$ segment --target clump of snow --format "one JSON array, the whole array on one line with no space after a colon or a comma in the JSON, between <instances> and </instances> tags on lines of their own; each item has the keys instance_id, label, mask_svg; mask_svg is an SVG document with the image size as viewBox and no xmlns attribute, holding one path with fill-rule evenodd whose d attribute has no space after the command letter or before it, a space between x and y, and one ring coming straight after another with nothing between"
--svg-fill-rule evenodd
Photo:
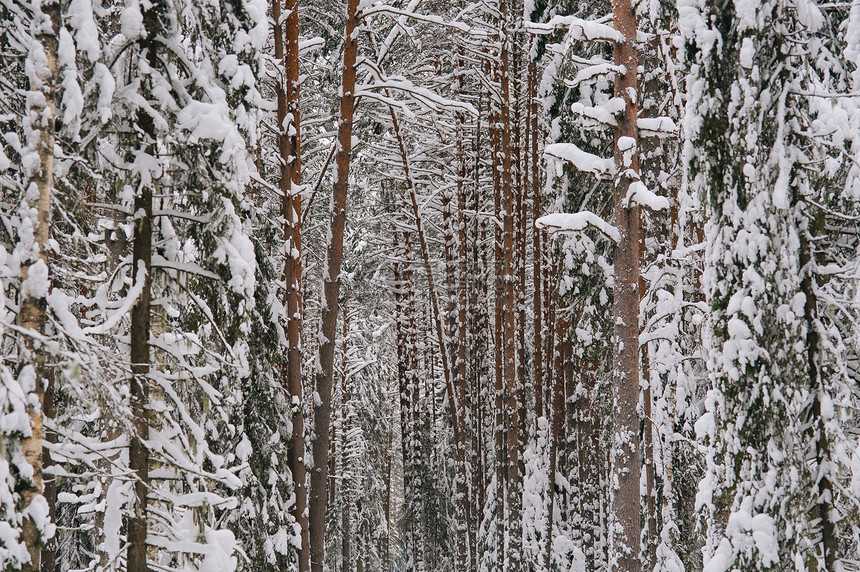
<instances>
[{"instance_id":1,"label":"clump of snow","mask_svg":"<svg viewBox=\"0 0 860 572\"><path fill-rule=\"evenodd\" d=\"M620 234L616 228L605 221L597 215L589 211L582 211L577 213L554 213L542 216L535 223L538 228L544 228L551 232L580 232L592 227L598 230L616 243L620 241Z\"/></svg>"},{"instance_id":2,"label":"clump of snow","mask_svg":"<svg viewBox=\"0 0 860 572\"><path fill-rule=\"evenodd\" d=\"M94 79L98 87L98 101L97 105L100 120L103 124L110 120L113 114L111 106L116 85L114 77L108 68L100 62L94 66Z\"/></svg>"},{"instance_id":3,"label":"clump of snow","mask_svg":"<svg viewBox=\"0 0 860 572\"><path fill-rule=\"evenodd\" d=\"M544 153L549 156L567 161L574 165L578 170L592 173L602 178L607 178L615 173L615 167L614 160L602 158L582 150L573 143L555 143L546 146Z\"/></svg>"},{"instance_id":4,"label":"clump of snow","mask_svg":"<svg viewBox=\"0 0 860 572\"><path fill-rule=\"evenodd\" d=\"M36 528L40 533L44 540L50 540L54 536L56 529L56 525L51 522L50 517L50 509L47 501L44 496L40 494L35 496L25 510L24 513L31 518Z\"/></svg>"},{"instance_id":5,"label":"clump of snow","mask_svg":"<svg viewBox=\"0 0 860 572\"><path fill-rule=\"evenodd\" d=\"M92 0L72 0L68 6L67 13L70 25L76 30L75 41L79 50L85 52L90 62L95 62L100 55L99 34L93 15Z\"/></svg>"},{"instance_id":6,"label":"clump of snow","mask_svg":"<svg viewBox=\"0 0 860 572\"><path fill-rule=\"evenodd\" d=\"M648 208L655 211L668 210L670 206L668 199L657 195L649 189L640 181L633 181L628 188L627 200L625 201L629 205L637 204Z\"/></svg>"},{"instance_id":7,"label":"clump of snow","mask_svg":"<svg viewBox=\"0 0 860 572\"><path fill-rule=\"evenodd\" d=\"M200 570L207 572L232 572L236 569L237 561L235 554L237 546L236 540L231 530L208 530L206 533L206 539L207 543L205 556L201 565Z\"/></svg>"},{"instance_id":8,"label":"clump of snow","mask_svg":"<svg viewBox=\"0 0 860 572\"><path fill-rule=\"evenodd\" d=\"M83 95L78 80L79 73L76 64L76 50L74 41L67 29L61 27L59 36L58 49L58 65L62 71L62 97L63 119L64 128L70 132L74 140L79 140L80 121L84 104Z\"/></svg>"},{"instance_id":9,"label":"clump of snow","mask_svg":"<svg viewBox=\"0 0 860 572\"><path fill-rule=\"evenodd\" d=\"M234 49L237 53L241 53L250 48L251 51L259 51L263 49L268 38L269 28L267 13L268 5L265 0L244 0L243 5L244 9L254 23L254 25L250 31L241 30L237 35L234 41Z\"/></svg>"},{"instance_id":10,"label":"clump of snow","mask_svg":"<svg viewBox=\"0 0 860 572\"><path fill-rule=\"evenodd\" d=\"M48 294L50 288L49 273L47 265L43 259L40 258L27 269L27 276L22 285L22 290L25 295L29 295L35 298L45 298Z\"/></svg>"},{"instance_id":11,"label":"clump of snow","mask_svg":"<svg viewBox=\"0 0 860 572\"><path fill-rule=\"evenodd\" d=\"M122 34L129 40L134 40L143 37L145 33L143 22L143 17L138 0L128 0L120 15L120 29Z\"/></svg>"},{"instance_id":12,"label":"clump of snow","mask_svg":"<svg viewBox=\"0 0 860 572\"><path fill-rule=\"evenodd\" d=\"M755 48L752 37L745 37L742 42L739 54L740 63L744 68L751 69L753 66L753 61L755 54Z\"/></svg>"},{"instance_id":13,"label":"clump of snow","mask_svg":"<svg viewBox=\"0 0 860 572\"><path fill-rule=\"evenodd\" d=\"M256 286L256 260L253 243L244 231L242 223L236 214L232 202L224 197L223 202L229 226L226 237L222 238L219 246L213 255L215 259L222 264L226 263L230 267L231 277L227 285L235 292L249 299L253 297Z\"/></svg>"}]
</instances>

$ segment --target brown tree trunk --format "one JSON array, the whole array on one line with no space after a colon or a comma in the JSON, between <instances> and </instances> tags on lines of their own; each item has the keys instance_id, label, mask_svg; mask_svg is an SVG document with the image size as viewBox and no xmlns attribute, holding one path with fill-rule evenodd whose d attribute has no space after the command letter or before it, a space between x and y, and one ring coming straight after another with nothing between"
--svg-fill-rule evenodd
<instances>
[{"instance_id":1,"label":"brown tree trunk","mask_svg":"<svg viewBox=\"0 0 860 572\"><path fill-rule=\"evenodd\" d=\"M149 346L150 326L153 188L149 185L142 185L135 197L134 212L143 214L136 215L133 233L133 258L132 271L136 283L141 277L143 281L141 293L131 311L130 349L132 374L130 397L134 432L130 439L129 466L135 475L135 496L132 513L127 522L127 572L147 572L147 495L149 488L149 451L146 443L151 425L151 415L148 405L149 390L150 352ZM157 38L160 32L160 25L157 6L152 6L144 12L145 37L141 42L141 49L151 67L155 68L160 65L157 50ZM157 154L155 127L152 116L143 109L137 113L137 123L145 137L146 152L151 155Z\"/></svg>"},{"instance_id":2,"label":"brown tree trunk","mask_svg":"<svg viewBox=\"0 0 860 572\"><path fill-rule=\"evenodd\" d=\"M615 363L613 377L614 399L614 448L614 476L618 484L613 490L612 510L616 525L613 529L610 559L617 559L619 572L640 572L640 469L638 404L640 375L639 366L639 268L641 257L641 220L640 207L627 204L628 189L639 177L637 120L638 116L638 55L636 49L637 27L634 8L630 0L613 0L613 24L627 41L615 44L615 64L628 70L616 79L615 96L626 100L626 109L619 115L615 139L615 162L618 173L614 191L615 224L619 232L620 240L615 250L615 291L614 295Z\"/></svg>"},{"instance_id":3,"label":"brown tree trunk","mask_svg":"<svg viewBox=\"0 0 860 572\"><path fill-rule=\"evenodd\" d=\"M463 114L459 113L455 117L456 123L457 185L457 235L458 239L457 324L456 384L463 413L463 429L470 426L473 415L466 404L467 366L467 310L468 298L467 294L470 290L467 262L466 242L467 238L465 213L466 207L466 162L464 146L465 131ZM476 565L476 547L474 543L477 526L477 517L482 511L482 506L475 506L474 501L476 494L474 473L471 477L470 511L472 516L466 522L467 559L464 570L474 569ZM462 75L457 76L457 93L463 93ZM456 65L459 70L462 60L462 50L460 48ZM473 394L473 405L476 398Z\"/></svg>"},{"instance_id":4,"label":"brown tree trunk","mask_svg":"<svg viewBox=\"0 0 860 572\"><path fill-rule=\"evenodd\" d=\"M514 267L516 274L515 281L512 285L514 298L512 309L516 314L516 391L518 426L518 459L517 476L518 487L522 487L525 470L524 459L522 453L528 445L528 424L526 390L528 369L526 361L527 298L526 292L527 240L528 210L527 205L527 183L526 152L523 144L522 113L523 94L522 89L523 83L520 77L520 67L523 57L523 52L519 43L524 35L520 32L514 33L513 65L514 92L515 97L511 100L515 106L513 135L514 139L513 149L516 180L515 190L514 243ZM521 11L517 8L514 12L514 21L521 22ZM522 515L518 519L522 528Z\"/></svg>"},{"instance_id":5,"label":"brown tree trunk","mask_svg":"<svg viewBox=\"0 0 860 572\"><path fill-rule=\"evenodd\" d=\"M496 456L496 485L497 567L501 568L505 566L504 542L507 525L505 519L506 489L507 479L506 460L507 456L505 427L506 415L504 393L505 385L504 322L505 310L504 235L500 223L503 219L502 208L502 180L501 173L503 162L501 109L497 106L491 108L489 112L490 135L492 147L492 177L495 220L492 225L494 230L494 334L493 338L495 374L494 397L495 404L494 425ZM498 66L494 64L494 72L498 80Z\"/></svg>"},{"instance_id":6,"label":"brown tree trunk","mask_svg":"<svg viewBox=\"0 0 860 572\"><path fill-rule=\"evenodd\" d=\"M392 431L389 427L387 443L384 454L384 458L383 462L385 466L384 482L385 494L383 501L383 513L385 517L385 534L382 540L380 550L380 559L382 572L388 572L390 568L389 560L391 549L392 498L391 491L392 493L391 470L392 466L391 453L391 439ZM390 377L386 389L386 399L390 392Z\"/></svg>"},{"instance_id":7,"label":"brown tree trunk","mask_svg":"<svg viewBox=\"0 0 860 572\"><path fill-rule=\"evenodd\" d=\"M48 501L51 521L54 516L55 495L50 494L54 480L43 481L43 467L50 464L50 455L44 447L45 431L43 420L53 415L53 375L46 363L46 349L34 338L45 334L47 286L35 283L32 291L28 285L29 279L40 280L32 271L35 264L39 266L39 273L44 273L46 279L50 277L49 268L45 247L49 239L51 223L51 203L54 180L54 151L58 77L57 62L58 38L60 22L60 6L58 2L48 2L42 7L37 1L35 18L43 17L50 23L50 27L40 26L34 38L44 51L48 77L31 77L29 88L31 92L40 92L45 98L28 98L27 112L37 140L27 142L34 147L39 159L38 170L27 180L27 187L35 186L38 192L34 204L27 204L30 213L34 208L32 256L21 265L22 285L18 322L22 329L31 331L33 335L25 335L23 340L25 357L35 374L35 391L40 407L28 406L32 434L22 440L22 452L25 459L33 468L32 480L20 490L19 509L25 511L40 494ZM25 571L39 571L43 563L53 568L53 551L42 551L45 541L34 519L28 516L22 523L21 539L28 551L30 562L21 568ZM32 200L29 191L26 201Z\"/></svg>"},{"instance_id":8,"label":"brown tree trunk","mask_svg":"<svg viewBox=\"0 0 860 572\"><path fill-rule=\"evenodd\" d=\"M644 540L645 550L643 557L646 566L652 569L656 565L657 551L659 540L656 500L656 492L655 488L656 476L653 426L652 415L652 393L648 347L646 343L642 348L642 375L646 377L646 383L643 389L643 419L642 444L643 464L646 472L645 503L645 536ZM644 280L640 280L640 287L644 292Z\"/></svg>"},{"instance_id":9,"label":"brown tree trunk","mask_svg":"<svg viewBox=\"0 0 860 572\"><path fill-rule=\"evenodd\" d=\"M808 432L808 436L813 437L815 460L819 473L817 486L818 502L814 510L820 519L821 549L824 559L825 570L829 572L836 570L838 551L838 538L834 513L834 500L833 485L830 474L826 467L832 463L830 447L830 443L827 437L826 420L822 414L822 395L826 392L819 369L820 337L818 330L818 311L815 275L814 237L822 231L825 223L824 215L808 221L808 230L801 233L800 247L801 289L805 296L806 344L806 354L810 393L814 395Z\"/></svg>"},{"instance_id":10,"label":"brown tree trunk","mask_svg":"<svg viewBox=\"0 0 860 572\"><path fill-rule=\"evenodd\" d=\"M534 354L532 362L535 398L535 410L536 418L543 417L543 349L542 345L543 311L541 278L543 273L542 262L541 230L534 224L532 228L533 264L533 312L534 316L533 347ZM528 120L530 151L530 178L532 197L532 214L534 222L541 216L540 161L538 154L539 127L538 121L537 80L537 63L531 58L528 65Z\"/></svg>"},{"instance_id":11,"label":"brown tree trunk","mask_svg":"<svg viewBox=\"0 0 860 572\"><path fill-rule=\"evenodd\" d=\"M507 563L506 570L516 572L520 571L521 549L521 500L519 470L519 413L516 368L516 327L514 249L514 205L513 196L510 92L509 43L506 39L502 44L500 79L501 90L502 212L497 213L503 224L503 321L504 375L506 394L507 483L506 496L508 523L508 548L506 552ZM506 13L506 2L502 1L503 21L507 22Z\"/></svg>"},{"instance_id":12,"label":"brown tree trunk","mask_svg":"<svg viewBox=\"0 0 860 572\"><path fill-rule=\"evenodd\" d=\"M598 535L600 528L600 509L599 494L600 466L603 456L599 441L599 430L595 413L595 380L596 372L593 365L582 363L579 375L581 389L577 399L577 425L578 437L577 458L579 466L580 494L579 504L580 514L584 515L582 530L582 549L586 558L586 570L596 570L598 560L597 547Z\"/></svg>"},{"instance_id":13,"label":"brown tree trunk","mask_svg":"<svg viewBox=\"0 0 860 572\"><path fill-rule=\"evenodd\" d=\"M152 244L152 189L145 185L135 198L135 212L144 214L135 220L133 239L133 267L135 271L135 281L143 280L142 291L131 311L131 360L133 377L131 381L131 404L134 432L130 441L129 466L136 476L135 487L135 499L133 513L129 519L127 537L128 542L127 567L129 572L146 572L147 532L147 492L149 488L149 456L146 442L151 424L148 403L148 376L150 369L150 355L148 342L150 330L150 299ZM142 267L144 271L142 276L138 270ZM144 120L142 112L138 119Z\"/></svg>"},{"instance_id":14,"label":"brown tree trunk","mask_svg":"<svg viewBox=\"0 0 860 572\"><path fill-rule=\"evenodd\" d=\"M285 258L284 271L285 297L284 304L287 314L287 362L281 373L282 383L291 396L291 412L292 431L288 461L294 484L295 501L291 513L299 526L301 539L298 560L299 572L308 572L310 564L307 507L306 468L304 461L304 430L301 339L302 317L301 276L301 240L302 236L301 201L298 188L301 184L299 58L298 0L287 0L287 14L282 23L281 0L272 0L275 59L283 65L284 81L277 84L277 124L281 129L278 135L278 144L281 160L281 167L279 187L282 193L282 214L284 218Z\"/></svg>"},{"instance_id":15,"label":"brown tree trunk","mask_svg":"<svg viewBox=\"0 0 860 572\"><path fill-rule=\"evenodd\" d=\"M350 514L351 508L351 501L349 485L347 458L347 441L349 418L349 405L350 395L347 383L348 371L348 341L349 327L347 301L343 303L342 357L341 393L342 397L341 410L341 431L343 440L341 449L342 461L342 496L343 500L342 507L341 556L342 572L351 572L351 544L352 538Z\"/></svg>"},{"instance_id":16,"label":"brown tree trunk","mask_svg":"<svg viewBox=\"0 0 860 572\"><path fill-rule=\"evenodd\" d=\"M319 348L319 370L316 376L316 392L320 399L314 403L314 438L312 446L314 468L311 473L311 486L309 520L311 571L323 572L325 556L325 539L326 491L328 479L328 459L331 413L331 401L335 339L336 335L343 250L343 244L352 142L352 126L355 104L356 63L358 38L358 0L348 0L344 41L344 55L338 133L338 150L336 156L336 176L332 192L332 206L326 269L323 286L324 292L321 325L321 342Z\"/></svg>"},{"instance_id":17,"label":"brown tree trunk","mask_svg":"<svg viewBox=\"0 0 860 572\"><path fill-rule=\"evenodd\" d=\"M398 363L397 371L401 441L401 450L404 496L404 503L408 508L412 492L414 473L412 465L412 451L411 447L412 433L409 414L410 408L409 376L412 363L412 347L409 340L408 321L406 308L411 294L411 273L408 251L408 237L404 237L406 243L401 247L401 234L395 227L394 234L394 246L396 259L393 268L394 281L396 350ZM407 550L411 550L412 546L413 529L411 524L405 527L404 533ZM406 252L403 262L398 258Z\"/></svg>"},{"instance_id":18,"label":"brown tree trunk","mask_svg":"<svg viewBox=\"0 0 860 572\"><path fill-rule=\"evenodd\" d=\"M556 332L555 337L560 341L555 359L554 372L552 379L551 417L552 421L550 439L548 498L548 516L546 536L546 565L545 569L550 570L552 566L551 557L553 549L553 534L555 495L558 452L564 423L565 379L568 364L572 358L572 343L567 337L567 326L564 319L559 319L556 323Z\"/></svg>"}]
</instances>

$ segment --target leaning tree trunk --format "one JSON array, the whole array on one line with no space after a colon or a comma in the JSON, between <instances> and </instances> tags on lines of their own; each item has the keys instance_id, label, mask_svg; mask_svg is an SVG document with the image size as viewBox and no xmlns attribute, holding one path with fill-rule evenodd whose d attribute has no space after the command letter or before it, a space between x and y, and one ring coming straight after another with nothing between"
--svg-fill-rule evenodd
<instances>
[{"instance_id":1,"label":"leaning tree trunk","mask_svg":"<svg viewBox=\"0 0 860 572\"><path fill-rule=\"evenodd\" d=\"M419 208L415 186L410 167L406 147L396 114L392 106L388 106L404 170L405 184L411 206L428 283L428 288L431 305L432 317L439 346L446 391L448 395L456 450L457 466L457 495L464 514L466 542L458 542L458 562L467 563L469 546L475 546L471 536L472 530L468 525L472 518L468 484L468 467L465 456L466 450L464 424L461 407L464 407L464 398L454 384L448 358L448 352L444 334L442 318L430 257L430 253Z\"/></svg>"},{"instance_id":2,"label":"leaning tree trunk","mask_svg":"<svg viewBox=\"0 0 860 572\"><path fill-rule=\"evenodd\" d=\"M617 76L614 95L626 102L625 110L617 117L618 125L615 136L615 161L617 172L614 193L614 215L620 238L614 254L615 284L614 299L615 363L613 379L614 397L614 478L618 481L612 492L613 498L612 507L615 524L612 528L610 560L616 560L618 571L635 572L640 571L640 481L639 416L638 411L640 374L639 369L639 267L641 256L641 207L629 204L628 194L631 184L639 180L637 116L638 112L638 56L636 48L637 26L634 9L630 0L613 0L613 24L626 40L615 44L615 65L624 66L626 72Z\"/></svg>"},{"instance_id":3,"label":"leaning tree trunk","mask_svg":"<svg viewBox=\"0 0 860 572\"><path fill-rule=\"evenodd\" d=\"M55 119L57 108L57 56L60 19L59 2L49 2L43 7L36 1L33 16L36 33L33 39L44 51L44 67L35 66L29 73L29 91L40 93L44 97L28 97L26 125L30 128L28 145L38 157L37 167L28 175L26 200L31 219L33 236L28 258L21 263L22 285L18 320L22 329L33 333L24 337L25 356L35 375L35 392L40 406L28 406L32 434L21 442L24 459L34 468L31 482L20 491L19 510L27 511L35 500L50 492L48 482L43 491L43 464L49 463L49 456L45 454L44 443L45 432L43 420L52 413L52 374L46 364L45 348L35 339L45 334L49 271L45 247L48 242L51 223L51 204L54 170ZM21 538L28 551L30 562L21 568L25 571L41 569L42 558L41 549L47 539L43 537L39 524L29 515L23 520ZM29 190L34 188L37 192L34 196ZM54 561L47 553L46 561ZM53 503L48 508L53 513ZM36 204L29 204L34 198Z\"/></svg>"},{"instance_id":4,"label":"leaning tree trunk","mask_svg":"<svg viewBox=\"0 0 860 572\"><path fill-rule=\"evenodd\" d=\"M283 62L284 82L278 82L277 93L278 144L281 159L280 188L282 195L282 213L284 218L285 250L284 278L287 316L287 362L285 370L281 372L282 383L290 392L292 431L288 462L294 483L295 501L292 508L292 514L300 529L300 544L298 563L298 572L308 572L310 562L307 504L303 406L301 334L302 323L301 276L301 240L302 236L301 199L298 191L301 184L300 131L298 0L287 0L287 15L282 23L281 0L273 0L272 7L275 43L275 59Z\"/></svg>"},{"instance_id":5,"label":"leaning tree trunk","mask_svg":"<svg viewBox=\"0 0 860 572\"><path fill-rule=\"evenodd\" d=\"M358 0L348 0L344 41L344 55L338 133L338 148L336 156L336 177L332 192L331 218L327 251L327 265L323 285L324 295L321 324L321 340L318 357L319 368L316 378L316 392L320 399L314 403L314 437L312 447L314 467L311 473L311 482L309 519L311 570L315 572L323 572L325 553L325 540L326 490L328 479L328 457L330 434L332 381L343 251L343 244L352 142L352 126L355 104L356 64L358 37Z\"/></svg>"}]
</instances>

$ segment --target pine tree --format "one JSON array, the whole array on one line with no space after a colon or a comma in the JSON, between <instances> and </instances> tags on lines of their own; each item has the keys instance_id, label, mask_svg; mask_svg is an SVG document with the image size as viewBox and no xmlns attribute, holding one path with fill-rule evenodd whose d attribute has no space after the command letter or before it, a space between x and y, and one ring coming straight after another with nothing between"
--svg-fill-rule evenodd
<instances>
[{"instance_id":1,"label":"pine tree","mask_svg":"<svg viewBox=\"0 0 860 572\"><path fill-rule=\"evenodd\" d=\"M817 222L815 191L808 169L812 157L822 150L803 90L818 84L816 58L830 51L813 38L825 21L819 9L812 3L766 2L747 10L718 11L710 4L688 8L691 17L685 30L693 56L688 131L691 184L702 193L708 218L705 280L711 313L708 367L711 385L704 414L696 424L697 435L709 444L706 475L700 484L697 503L702 509L709 536L705 554L709 569L780 569L787 564L822 570L836 570L838 530L831 468L846 461L831 457L830 446L838 435L825 429L834 409L825 405L846 381L844 374L822 375L828 364L842 361L841 350L824 352L820 335L827 330L820 319L814 245ZM713 17L712 38L689 25ZM738 75L738 86L725 85L727 76Z\"/></svg>"}]
</instances>

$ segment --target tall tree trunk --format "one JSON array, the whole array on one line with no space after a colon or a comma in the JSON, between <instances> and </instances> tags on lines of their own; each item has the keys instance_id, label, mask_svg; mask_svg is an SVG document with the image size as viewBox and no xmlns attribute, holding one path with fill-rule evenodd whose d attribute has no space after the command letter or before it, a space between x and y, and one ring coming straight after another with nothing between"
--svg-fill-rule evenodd
<instances>
[{"instance_id":1,"label":"tall tree trunk","mask_svg":"<svg viewBox=\"0 0 860 572\"><path fill-rule=\"evenodd\" d=\"M336 156L336 176L332 192L331 218L326 258L327 264L323 285L324 295L321 324L321 339L318 358L319 368L316 378L316 393L320 399L314 403L314 437L312 447L314 467L311 473L311 482L309 520L311 571L323 572L325 557L325 539L326 491L328 479L328 457L331 415L331 401L335 340L336 336L343 250L343 245L352 140L352 126L355 104L356 63L358 40L358 0L348 0L344 41L344 53L338 133L338 150Z\"/></svg>"},{"instance_id":2,"label":"tall tree trunk","mask_svg":"<svg viewBox=\"0 0 860 572\"><path fill-rule=\"evenodd\" d=\"M151 415L148 405L149 392L150 352L149 346L151 311L151 279L153 190L151 185L142 185L135 196L132 269L136 285L139 280L143 280L141 292L131 311L130 349L132 374L130 397L134 433L131 437L129 452L129 466L135 475L135 496L132 513L127 522L127 572L147 572L147 536L148 532L147 511L147 494L149 487L149 453L147 443L151 421ZM161 5L155 4L146 9L143 16L146 35L141 41L141 50L152 69L160 65L157 50L157 38L161 31L159 15ZM145 137L145 152L151 156L157 154L155 125L152 116L142 108L137 114L137 124Z\"/></svg>"},{"instance_id":3,"label":"tall tree trunk","mask_svg":"<svg viewBox=\"0 0 860 572\"><path fill-rule=\"evenodd\" d=\"M410 500L412 496L414 478L413 459L411 446L412 432L409 413L411 409L410 404L409 380L412 361L412 348L409 341L409 324L407 314L408 300L411 296L411 286L412 272L410 268L408 236L404 237L405 244L401 247L401 233L394 227L394 246L396 259L393 268L395 307L395 326L397 361L397 370L401 439L401 447L404 499L408 514ZM413 525L408 523L403 534L408 553L412 550Z\"/></svg>"},{"instance_id":4,"label":"tall tree trunk","mask_svg":"<svg viewBox=\"0 0 860 572\"><path fill-rule=\"evenodd\" d=\"M463 113L457 113L455 134L457 162L457 235L458 257L457 280L457 328L456 383L463 414L463 429L471 427L473 415L466 403L467 369L467 316L470 286L467 264L467 233L465 213L466 207L466 163L464 139L465 133ZM469 496L471 516L466 522L467 532L466 537L468 554L465 569L474 569L476 562L475 536L477 527L477 517L482 511L483 507L475 505L476 490L474 473L467 485L471 487ZM458 74L456 86L458 95L463 93L463 74ZM462 64L462 48L458 48L458 57L455 65L458 70ZM472 395L473 405L476 397Z\"/></svg>"},{"instance_id":5,"label":"tall tree trunk","mask_svg":"<svg viewBox=\"0 0 860 572\"><path fill-rule=\"evenodd\" d=\"M490 134L492 142L492 177L495 221L493 225L494 233L494 334L493 338L495 374L494 397L495 404L494 425L496 456L496 495L497 513L496 517L497 537L497 567L503 568L506 552L504 544L506 527L505 514L507 473L505 460L507 456L505 426L506 416L504 395L505 381L505 360L503 339L505 303L504 262L504 236L500 223L503 219L502 210L502 184L501 180L502 156L501 115L500 106L490 108ZM494 64L494 71L498 80L498 66Z\"/></svg>"},{"instance_id":6,"label":"tall tree trunk","mask_svg":"<svg viewBox=\"0 0 860 572\"><path fill-rule=\"evenodd\" d=\"M542 263L541 229L534 223L532 229L533 275L533 317L534 321L533 332L533 346L532 373L534 386L536 419L543 416L543 349L542 345L543 311L541 278L543 270ZM538 155L539 135L537 89L537 62L530 58L528 66L528 83L527 87L528 123L530 150L530 178L532 199L532 215L535 222L541 216L540 159Z\"/></svg>"},{"instance_id":7,"label":"tall tree trunk","mask_svg":"<svg viewBox=\"0 0 860 572\"><path fill-rule=\"evenodd\" d=\"M344 299L343 309L342 351L341 406L341 431L343 440L341 449L342 461L342 510L341 514L342 520L341 538L342 542L341 556L342 572L350 572L352 566L351 559L351 544L352 538L350 514L351 510L351 499L349 487L349 467L347 463L347 440L349 420L349 403L350 397L348 385L348 341L349 327L347 303Z\"/></svg>"},{"instance_id":8,"label":"tall tree trunk","mask_svg":"<svg viewBox=\"0 0 860 572\"><path fill-rule=\"evenodd\" d=\"M520 68L523 52L520 45L523 35L520 29L521 14L515 5L513 20L517 23L513 32L512 69L513 96L511 100L514 110L513 119L512 166L515 179L515 204L513 216L514 226L514 266L515 276L513 276L514 304L510 310L516 313L516 354L518 358L516 364L516 393L519 423L519 451L525 450L528 438L526 402L527 366L525 358L527 318L526 317L526 285L527 201L527 175L525 146L523 142L522 108L523 96ZM524 473L523 455L519 455L518 481L522 480Z\"/></svg>"},{"instance_id":9,"label":"tall tree trunk","mask_svg":"<svg viewBox=\"0 0 860 572\"><path fill-rule=\"evenodd\" d=\"M135 213L143 213L134 222L133 245L133 267L135 271L135 282L143 279L143 288L131 312L131 360L133 377L131 383L131 404L134 432L130 441L129 464L136 477L134 509L128 523L127 539L128 543L127 568L129 572L146 572L147 534L147 493L149 486L149 456L146 443L151 425L148 404L148 376L150 369L149 335L150 331L151 268L152 248L152 188L144 185L135 198ZM152 121L141 112L139 122Z\"/></svg>"},{"instance_id":10,"label":"tall tree trunk","mask_svg":"<svg viewBox=\"0 0 860 572\"><path fill-rule=\"evenodd\" d=\"M50 464L50 455L44 447L45 430L43 421L53 414L53 375L46 363L46 348L34 338L44 336L47 318L46 305L50 277L48 259L45 250L50 235L52 190L54 182L54 151L58 77L57 62L58 38L60 22L60 2L34 2L33 20L34 41L39 44L44 52L45 59L42 66L35 66L29 73L29 90L44 97L27 97L27 122L30 129L28 144L38 156L38 165L28 177L26 199L28 203L35 198L35 204L27 204L31 218L33 237L28 259L21 261L22 285L18 319L20 327L33 333L24 337L24 354L35 375L35 392L39 403L38 407L30 405L28 410L32 434L22 441L22 454L33 469L32 481L20 491L19 509L27 510L38 497L50 501L52 481L43 483L43 466ZM22 523L21 539L28 551L30 562L21 568L25 571L39 571L42 563L42 546L49 539L43 538L40 524L28 515ZM45 564L54 566L51 552L45 554ZM52 513L55 507L49 501L48 508Z\"/></svg>"},{"instance_id":11,"label":"tall tree trunk","mask_svg":"<svg viewBox=\"0 0 860 572\"><path fill-rule=\"evenodd\" d=\"M641 257L641 208L628 203L628 192L631 184L639 180L638 143L638 56L636 48L637 26L634 9L630 0L613 0L613 24L626 40L615 44L615 65L624 66L626 72L617 76L614 94L626 102L625 110L618 117L618 125L615 136L615 161L618 174L614 191L614 215L620 238L615 250L615 291L614 295L615 363L613 377L614 399L614 476L618 483L613 489L612 509L615 525L612 529L610 560L616 560L618 571L640 572L640 482L639 415L638 411L640 375L639 366L639 268Z\"/></svg>"},{"instance_id":12,"label":"tall tree trunk","mask_svg":"<svg viewBox=\"0 0 860 572\"><path fill-rule=\"evenodd\" d=\"M385 534L380 547L380 559L382 572L389 572L390 568L389 560L391 549L392 498L392 483L391 479L392 475L391 471L392 467L391 451L392 439L392 430L389 428L387 442L384 453L384 463L385 467L384 482L385 493L383 501L383 513L385 517ZM390 377L386 387L386 400L390 393Z\"/></svg>"},{"instance_id":13,"label":"tall tree trunk","mask_svg":"<svg viewBox=\"0 0 860 572\"><path fill-rule=\"evenodd\" d=\"M599 495L600 467L603 457L599 443L599 429L595 412L596 401L595 396L595 382L596 372L593 364L581 363L579 377L580 389L577 398L577 428L578 434L577 459L579 467L580 494L579 507L580 514L584 515L582 529L582 547L586 560L586 570L596 570L598 563L598 536L600 524L600 508Z\"/></svg>"},{"instance_id":14,"label":"tall tree trunk","mask_svg":"<svg viewBox=\"0 0 860 572\"><path fill-rule=\"evenodd\" d=\"M561 439L565 413L564 409L565 399L565 379L567 363L572 359L572 343L567 336L567 327L565 319L559 319L556 323L556 338L560 341L557 352L552 381L551 417L552 421L550 437L548 499L548 515L546 537L546 570L552 569L553 535L556 480L559 443Z\"/></svg>"},{"instance_id":15,"label":"tall tree trunk","mask_svg":"<svg viewBox=\"0 0 860 572\"><path fill-rule=\"evenodd\" d=\"M276 91L277 105L278 144L281 161L281 167L279 187L282 193L282 214L284 218L285 255L284 272L285 297L284 304L287 314L287 365L281 372L282 383L291 396L291 412L292 430L288 462L294 484L295 502L292 507L292 514L300 529L300 547L298 557L299 572L308 572L310 564L310 556L307 509L306 468L304 461L304 431L301 336L302 321L301 266L301 246L302 232L300 187L301 183L298 0L286 0L287 17L282 18L281 0L272 0L275 58L278 62L282 62L283 80L278 82Z\"/></svg>"},{"instance_id":16,"label":"tall tree trunk","mask_svg":"<svg viewBox=\"0 0 860 572\"><path fill-rule=\"evenodd\" d=\"M817 295L815 281L815 270L814 239L824 228L825 220L823 213L805 222L808 227L800 231L800 248L801 290L805 296L806 346L806 358L810 392L814 396L810 414L808 434L812 437L814 450L815 461L818 471L817 493L818 501L814 510L820 520L820 540L825 569L829 572L836 570L838 550L838 539L834 517L834 493L830 470L832 463L830 443L827 437L826 420L822 413L822 396L827 394L819 368L820 340Z\"/></svg>"},{"instance_id":17,"label":"tall tree trunk","mask_svg":"<svg viewBox=\"0 0 860 572\"><path fill-rule=\"evenodd\" d=\"M645 528L643 542L645 549L643 556L644 563L647 568L653 569L656 564L657 552L660 537L657 530L658 522L656 490L656 474L654 440L652 413L652 380L650 374L650 362L647 343L642 348L642 374L646 379L642 394L643 417L642 446L643 463L645 470L645 512L644 516ZM644 292L644 280L640 280L640 288Z\"/></svg>"},{"instance_id":18,"label":"tall tree trunk","mask_svg":"<svg viewBox=\"0 0 860 572\"><path fill-rule=\"evenodd\" d=\"M501 211L496 212L502 224L503 320L502 337L500 341L504 349L504 383L506 394L505 412L507 461L506 470L506 492L507 540L505 568L507 572L519 572L521 564L522 525L519 459L519 417L516 342L516 311L514 254L514 219L511 99L510 84L510 35L506 34L501 43L499 78L500 82L501 112L500 146L501 156ZM500 0L501 24L507 28L509 22L507 0Z\"/></svg>"}]
</instances>

